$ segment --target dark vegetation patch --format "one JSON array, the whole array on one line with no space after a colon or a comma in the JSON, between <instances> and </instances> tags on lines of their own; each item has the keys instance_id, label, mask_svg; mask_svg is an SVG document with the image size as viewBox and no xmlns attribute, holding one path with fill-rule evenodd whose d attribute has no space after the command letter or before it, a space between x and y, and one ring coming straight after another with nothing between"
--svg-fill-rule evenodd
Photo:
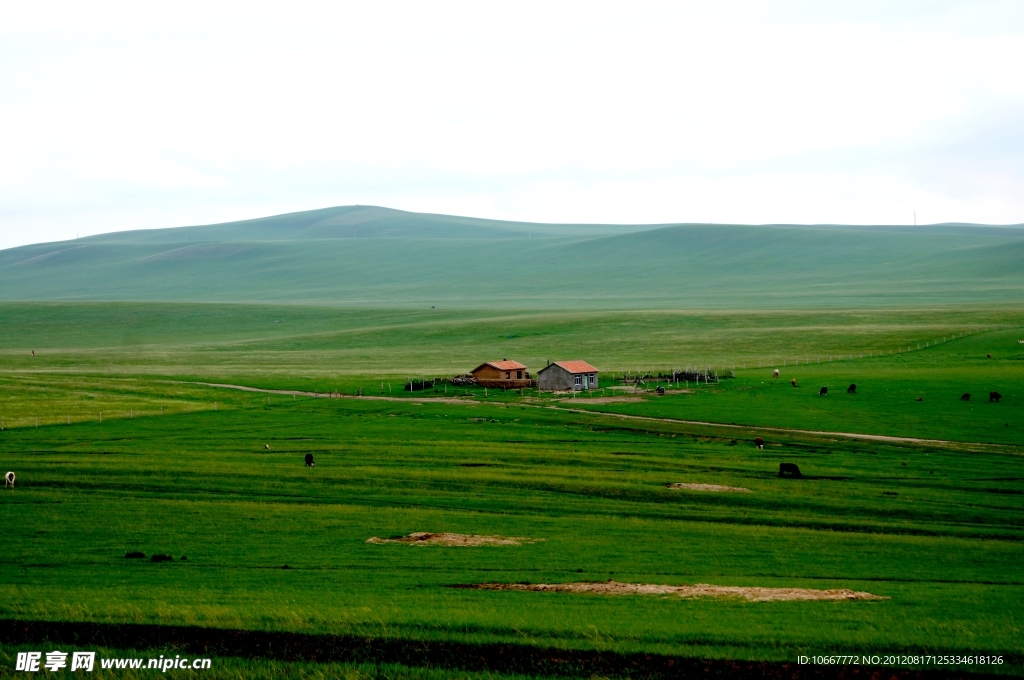
<instances>
[{"instance_id":1,"label":"dark vegetation patch","mask_svg":"<svg viewBox=\"0 0 1024 680\"><path fill-rule=\"evenodd\" d=\"M173 562L173 556L166 554L154 554L151 558L151 562L159 563L160 562Z\"/></svg>"},{"instance_id":2,"label":"dark vegetation patch","mask_svg":"<svg viewBox=\"0 0 1024 680\"><path fill-rule=\"evenodd\" d=\"M144 559L146 555L142 552L138 551L128 551L125 555L125 559Z\"/></svg>"},{"instance_id":3,"label":"dark vegetation patch","mask_svg":"<svg viewBox=\"0 0 1024 680\"><path fill-rule=\"evenodd\" d=\"M799 680L815 678L943 680L947 679L981 680L992 676L953 670L917 670L863 666L821 666L774 662L716 660L646 653L620 653L608 651L574 650L513 644L452 642L240 630L144 624L120 624L0 620L0 642L15 645L51 643L93 647L176 650L195 656L221 656L276 659L286 661L397 663L413 667L428 667L467 671L482 671L547 676L617 677L644 680L693 677L738 680ZM921 653L917 649L891 648L886 653ZM1020 663L1024 658L1003 655L1008 664ZM977 654L977 650L963 650L960 654Z\"/></svg>"}]
</instances>

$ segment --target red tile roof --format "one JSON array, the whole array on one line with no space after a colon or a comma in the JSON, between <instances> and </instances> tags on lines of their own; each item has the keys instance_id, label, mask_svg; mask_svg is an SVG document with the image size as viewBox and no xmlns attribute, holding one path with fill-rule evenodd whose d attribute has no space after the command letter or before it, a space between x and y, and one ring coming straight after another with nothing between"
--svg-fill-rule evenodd
<instances>
[{"instance_id":1,"label":"red tile roof","mask_svg":"<svg viewBox=\"0 0 1024 680\"><path fill-rule=\"evenodd\" d=\"M487 362L483 365L488 365L502 371L517 370L522 370L527 368L526 366L513 360L504 360L500 361Z\"/></svg>"},{"instance_id":2,"label":"red tile roof","mask_svg":"<svg viewBox=\"0 0 1024 680\"><path fill-rule=\"evenodd\" d=\"M554 362L559 366L573 374L586 373L595 373L599 371L596 368L584 361L578 360L566 361Z\"/></svg>"}]
</instances>

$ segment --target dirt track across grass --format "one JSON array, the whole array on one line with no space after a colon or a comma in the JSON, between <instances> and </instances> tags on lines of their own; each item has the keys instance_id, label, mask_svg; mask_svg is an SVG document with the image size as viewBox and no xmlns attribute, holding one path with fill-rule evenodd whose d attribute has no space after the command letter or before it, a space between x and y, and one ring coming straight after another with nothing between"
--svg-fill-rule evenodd
<instances>
[{"instance_id":1,"label":"dirt track across grass","mask_svg":"<svg viewBox=\"0 0 1024 680\"><path fill-rule=\"evenodd\" d=\"M755 602L784 601L849 600L881 600L889 598L847 589L822 590L802 588L786 588L723 586L704 584L674 586L670 585L626 583L611 580L604 582L579 582L556 584L496 583L469 584L452 587L485 590L507 590L541 592L558 592L603 595L674 595L684 598L717 597L736 597Z\"/></svg>"},{"instance_id":2,"label":"dirt track across grass","mask_svg":"<svg viewBox=\"0 0 1024 680\"><path fill-rule=\"evenodd\" d=\"M324 393L295 390L284 390L259 388L241 385L199 382L194 382L190 384L250 392L299 396L314 398L330 398L355 399L379 401L392 401L408 403L415 403L419 405L428 400L432 402L455 404L471 404L474 402L465 398L449 397L423 397L417 402L415 398L405 397L367 395L354 396L335 392Z\"/></svg>"},{"instance_id":3,"label":"dirt track across grass","mask_svg":"<svg viewBox=\"0 0 1024 680\"><path fill-rule=\"evenodd\" d=\"M848 438L897 443L906 443L951 446L973 445L999 449L1016 448L1010 445L930 439L833 431L822 431L766 426L746 425L646 416L580 409L574 409L552 406L548 408L555 408L573 413L604 416L627 419L702 426L718 428L741 429L747 432L772 432Z\"/></svg>"},{"instance_id":4,"label":"dirt track across grass","mask_svg":"<svg viewBox=\"0 0 1024 680\"><path fill-rule=\"evenodd\" d=\"M638 396L614 396L610 397L576 398L563 399L561 401L565 403L590 404L625 403L642 403L644 399Z\"/></svg>"},{"instance_id":5,"label":"dirt track across grass","mask_svg":"<svg viewBox=\"0 0 1024 680\"><path fill-rule=\"evenodd\" d=\"M553 404L541 405L530 403L521 405L562 410L570 413L626 419L744 430L748 432L772 432L846 438L895 443L904 443L962 447L966 445L997 449L1018 448L1009 445L980 442L969 442L834 431L825 431L725 423L637 415L569 408ZM430 402L469 405L481 403L472 398L434 397L424 397L414 402L410 397L378 396L367 395L361 396L346 395L335 393L334 398L356 399L424 404ZM194 382L194 384L211 387L272 394L294 395L318 398L332 398L330 394L290 390L276 390L229 384ZM576 404L620 402L633 398L610 398L576 399Z\"/></svg>"},{"instance_id":6,"label":"dirt track across grass","mask_svg":"<svg viewBox=\"0 0 1024 680\"><path fill-rule=\"evenodd\" d=\"M746 488L710 484L692 483L673 483L667 485L667 488L672 489L690 490L716 492L732 492L751 493L751 490Z\"/></svg>"}]
</instances>

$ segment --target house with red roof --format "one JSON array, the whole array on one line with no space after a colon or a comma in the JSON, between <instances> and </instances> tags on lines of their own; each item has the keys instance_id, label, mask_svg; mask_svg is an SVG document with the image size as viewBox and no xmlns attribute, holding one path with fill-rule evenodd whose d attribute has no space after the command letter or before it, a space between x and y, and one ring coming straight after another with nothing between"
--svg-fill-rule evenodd
<instances>
[{"instance_id":1,"label":"house with red roof","mask_svg":"<svg viewBox=\"0 0 1024 680\"><path fill-rule=\"evenodd\" d=\"M504 359L500 361L485 362L470 372L481 386L494 388L515 389L530 387L533 383L526 366L513 360Z\"/></svg>"},{"instance_id":2,"label":"house with red roof","mask_svg":"<svg viewBox=\"0 0 1024 680\"><path fill-rule=\"evenodd\" d=\"M598 387L598 370L585 361L575 360L555 362L550 364L537 373L538 387L542 390L556 391L567 390L581 390L594 389Z\"/></svg>"}]
</instances>

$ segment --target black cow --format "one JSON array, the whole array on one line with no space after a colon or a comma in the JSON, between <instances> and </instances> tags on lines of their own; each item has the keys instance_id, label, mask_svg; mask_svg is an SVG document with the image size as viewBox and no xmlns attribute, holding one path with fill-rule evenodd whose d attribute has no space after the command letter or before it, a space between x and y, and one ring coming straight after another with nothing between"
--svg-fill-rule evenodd
<instances>
[{"instance_id":1,"label":"black cow","mask_svg":"<svg viewBox=\"0 0 1024 680\"><path fill-rule=\"evenodd\" d=\"M847 389L847 394L856 394L856 390L857 388L855 384L850 384L850 385Z\"/></svg>"},{"instance_id":2,"label":"black cow","mask_svg":"<svg viewBox=\"0 0 1024 680\"><path fill-rule=\"evenodd\" d=\"M663 386L658 386L656 389L657 394L662 395L664 395L666 390Z\"/></svg>"},{"instance_id":3,"label":"black cow","mask_svg":"<svg viewBox=\"0 0 1024 680\"><path fill-rule=\"evenodd\" d=\"M760 437L756 437L754 441L755 445L757 449L763 449L764 447L764 440Z\"/></svg>"},{"instance_id":4,"label":"black cow","mask_svg":"<svg viewBox=\"0 0 1024 680\"><path fill-rule=\"evenodd\" d=\"M305 456L305 466L311 468L315 466L313 453L306 453Z\"/></svg>"},{"instance_id":5,"label":"black cow","mask_svg":"<svg viewBox=\"0 0 1024 680\"><path fill-rule=\"evenodd\" d=\"M818 396L826 396L828 392L828 390L827 386L822 386L819 391Z\"/></svg>"},{"instance_id":6,"label":"black cow","mask_svg":"<svg viewBox=\"0 0 1024 680\"><path fill-rule=\"evenodd\" d=\"M1000 400L1002 396L1000 393L996 392L990 392L989 397L989 401L998 403Z\"/></svg>"},{"instance_id":7,"label":"black cow","mask_svg":"<svg viewBox=\"0 0 1024 680\"><path fill-rule=\"evenodd\" d=\"M793 478L801 478L802 475L798 466L792 463L780 463L779 470L779 477L784 477L788 473Z\"/></svg>"},{"instance_id":8,"label":"black cow","mask_svg":"<svg viewBox=\"0 0 1024 680\"><path fill-rule=\"evenodd\" d=\"M970 393L965 393L959 398L963 401L970 401L971 395Z\"/></svg>"}]
</instances>

